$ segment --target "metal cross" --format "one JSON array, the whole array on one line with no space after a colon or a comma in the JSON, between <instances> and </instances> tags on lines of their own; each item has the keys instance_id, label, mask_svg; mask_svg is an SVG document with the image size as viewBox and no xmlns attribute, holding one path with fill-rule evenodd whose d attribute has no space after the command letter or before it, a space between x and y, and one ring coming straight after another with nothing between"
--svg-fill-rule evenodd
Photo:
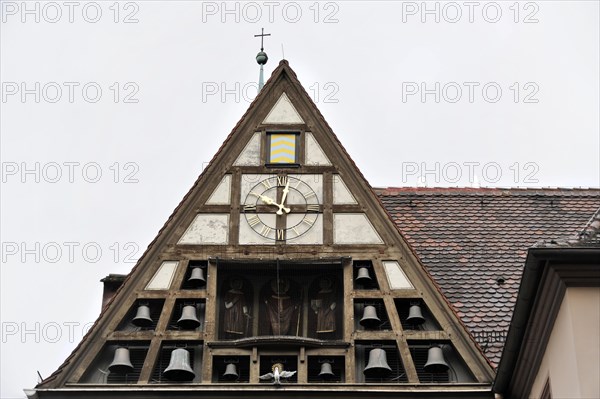
<instances>
[{"instance_id":1,"label":"metal cross","mask_svg":"<svg viewBox=\"0 0 600 399\"><path fill-rule=\"evenodd\" d=\"M271 34L264 34L264 28L261 28L261 34L257 35L254 35L254 37L261 37L261 51L265 50L264 49L263 45L263 41L265 36L271 36Z\"/></svg>"}]
</instances>

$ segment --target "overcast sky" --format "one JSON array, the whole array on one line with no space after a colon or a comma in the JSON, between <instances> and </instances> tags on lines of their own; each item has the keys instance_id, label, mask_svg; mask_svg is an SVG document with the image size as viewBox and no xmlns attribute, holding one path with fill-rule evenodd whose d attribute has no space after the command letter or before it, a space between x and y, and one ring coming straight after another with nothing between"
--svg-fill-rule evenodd
<instances>
[{"instance_id":1,"label":"overcast sky","mask_svg":"<svg viewBox=\"0 0 600 399\"><path fill-rule=\"evenodd\" d=\"M525 187L599 187L599 9L597 1L477 2L365 2L259 2L247 3L148 1L51 3L2 1L1 48L1 164L2 168L1 237L2 246L1 295L2 342L0 398L23 397L22 388L35 386L38 371L46 378L64 361L100 310L102 276L128 272L250 104L257 91L259 39L253 37L266 28L265 50L270 57L265 72L268 77L283 55L372 186L415 186L420 175L428 186L471 186L476 175L480 186Z\"/></svg>"}]
</instances>

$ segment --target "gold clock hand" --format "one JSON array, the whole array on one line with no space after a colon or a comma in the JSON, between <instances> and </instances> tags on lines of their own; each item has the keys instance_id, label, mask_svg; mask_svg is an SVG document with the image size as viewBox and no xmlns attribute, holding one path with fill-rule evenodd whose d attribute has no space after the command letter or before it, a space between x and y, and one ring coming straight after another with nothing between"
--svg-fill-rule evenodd
<instances>
[{"instance_id":1,"label":"gold clock hand","mask_svg":"<svg viewBox=\"0 0 600 399\"><path fill-rule=\"evenodd\" d=\"M289 180L288 180L285 187L284 187L281 200L281 203L277 205L280 209L275 213L278 215L282 215L284 210L286 212L284 213L289 213L290 209L285 207L284 203L289 192Z\"/></svg>"},{"instance_id":2,"label":"gold clock hand","mask_svg":"<svg viewBox=\"0 0 600 399\"><path fill-rule=\"evenodd\" d=\"M274 200L269 197L263 195L259 195L259 198L265 203L269 205L279 206Z\"/></svg>"}]
</instances>

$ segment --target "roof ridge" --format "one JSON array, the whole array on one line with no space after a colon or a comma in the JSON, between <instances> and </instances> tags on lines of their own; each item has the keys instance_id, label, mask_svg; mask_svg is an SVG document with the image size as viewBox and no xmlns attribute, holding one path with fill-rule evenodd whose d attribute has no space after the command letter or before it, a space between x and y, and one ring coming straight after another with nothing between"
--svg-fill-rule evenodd
<instances>
[{"instance_id":1,"label":"roof ridge","mask_svg":"<svg viewBox=\"0 0 600 399\"><path fill-rule=\"evenodd\" d=\"M573 188L551 187L534 188L518 187L487 187L483 188L461 187L387 187L385 188L379 187L372 188L377 194L382 196L405 195L432 195L436 194L447 195L493 195L498 196L502 195L535 196L541 195L546 196L593 196L600 195L600 188Z\"/></svg>"}]
</instances>

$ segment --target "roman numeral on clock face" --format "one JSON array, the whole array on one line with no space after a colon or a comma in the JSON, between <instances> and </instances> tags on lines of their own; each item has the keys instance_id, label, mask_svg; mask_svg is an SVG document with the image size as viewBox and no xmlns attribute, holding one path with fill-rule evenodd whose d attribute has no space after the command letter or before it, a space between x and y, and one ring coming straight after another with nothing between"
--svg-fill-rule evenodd
<instances>
[{"instance_id":1,"label":"roman numeral on clock face","mask_svg":"<svg viewBox=\"0 0 600 399\"><path fill-rule=\"evenodd\" d=\"M277 185L280 186L285 186L287 185L289 180L288 177L289 176L277 176Z\"/></svg>"},{"instance_id":2,"label":"roman numeral on clock face","mask_svg":"<svg viewBox=\"0 0 600 399\"><path fill-rule=\"evenodd\" d=\"M284 240L285 238L284 230L280 229L277 229L277 234L276 236L277 240Z\"/></svg>"},{"instance_id":3,"label":"roman numeral on clock face","mask_svg":"<svg viewBox=\"0 0 600 399\"><path fill-rule=\"evenodd\" d=\"M309 226L313 226L316 220L317 219L312 219L304 218L302 221L302 223L307 225Z\"/></svg>"},{"instance_id":4,"label":"roman numeral on clock face","mask_svg":"<svg viewBox=\"0 0 600 399\"><path fill-rule=\"evenodd\" d=\"M320 206L316 204L311 204L307 205L307 211L310 212L319 212L320 208Z\"/></svg>"},{"instance_id":5,"label":"roman numeral on clock face","mask_svg":"<svg viewBox=\"0 0 600 399\"><path fill-rule=\"evenodd\" d=\"M271 232L273 229L267 226L263 226L260 234L264 236L269 236Z\"/></svg>"},{"instance_id":6,"label":"roman numeral on clock face","mask_svg":"<svg viewBox=\"0 0 600 399\"><path fill-rule=\"evenodd\" d=\"M316 197L316 195L314 191L311 191L305 194L304 195L305 199L309 200L307 199L311 198Z\"/></svg>"},{"instance_id":7,"label":"roman numeral on clock face","mask_svg":"<svg viewBox=\"0 0 600 399\"><path fill-rule=\"evenodd\" d=\"M245 205L244 208L244 212L256 212L257 209L255 205Z\"/></svg>"},{"instance_id":8,"label":"roman numeral on clock face","mask_svg":"<svg viewBox=\"0 0 600 399\"><path fill-rule=\"evenodd\" d=\"M261 184L266 188L264 189L269 189L273 187L272 183L271 183L270 179L266 179L262 181L261 180Z\"/></svg>"},{"instance_id":9,"label":"roman numeral on clock face","mask_svg":"<svg viewBox=\"0 0 600 399\"><path fill-rule=\"evenodd\" d=\"M248 222L251 227L253 227L257 225L262 222L261 221L260 218L256 215L254 215L248 219Z\"/></svg>"}]
</instances>

